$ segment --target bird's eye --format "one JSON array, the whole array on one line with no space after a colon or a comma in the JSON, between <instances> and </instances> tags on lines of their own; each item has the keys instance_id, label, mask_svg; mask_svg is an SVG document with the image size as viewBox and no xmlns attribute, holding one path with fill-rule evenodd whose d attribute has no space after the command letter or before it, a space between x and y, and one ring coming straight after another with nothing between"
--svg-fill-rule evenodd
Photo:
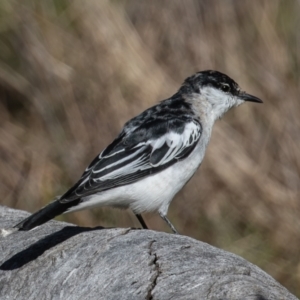
<instances>
[{"instance_id":1,"label":"bird's eye","mask_svg":"<svg viewBox=\"0 0 300 300\"><path fill-rule=\"evenodd\" d=\"M228 84L224 83L223 82L220 86L221 90L225 92L229 92L230 90L230 86Z\"/></svg>"}]
</instances>

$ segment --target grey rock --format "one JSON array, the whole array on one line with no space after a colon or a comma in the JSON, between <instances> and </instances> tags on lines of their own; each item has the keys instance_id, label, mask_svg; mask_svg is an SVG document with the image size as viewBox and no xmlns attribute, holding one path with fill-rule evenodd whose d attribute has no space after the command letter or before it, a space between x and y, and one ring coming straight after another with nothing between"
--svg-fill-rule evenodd
<instances>
[{"instance_id":1,"label":"grey rock","mask_svg":"<svg viewBox=\"0 0 300 300\"><path fill-rule=\"evenodd\" d=\"M0 299L131 299L223 299L241 299L254 300L277 299L297 299L271 277L259 268L238 256L185 236L170 234L148 230L142 230L127 228L120 229L116 228L107 229L102 227L88 228L79 227L63 222L51 221L29 232L16 232L5 237L0 237ZM10 228L29 213L0 206L0 228Z\"/></svg>"}]
</instances>

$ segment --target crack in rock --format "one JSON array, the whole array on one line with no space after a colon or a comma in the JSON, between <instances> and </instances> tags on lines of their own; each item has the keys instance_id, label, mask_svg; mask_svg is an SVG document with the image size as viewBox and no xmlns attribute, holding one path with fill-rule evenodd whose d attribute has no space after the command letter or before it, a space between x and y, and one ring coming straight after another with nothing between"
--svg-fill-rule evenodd
<instances>
[{"instance_id":1,"label":"crack in rock","mask_svg":"<svg viewBox=\"0 0 300 300\"><path fill-rule=\"evenodd\" d=\"M149 254L151 258L153 258L154 259L150 262L154 265L155 274L151 277L151 283L149 287L146 299L149 300L153 300L153 296L152 293L157 284L157 280L160 274L161 273L159 264L158 263L158 259L157 255L154 251L152 247L152 245L157 241L155 240L154 240L150 242L149 247Z\"/></svg>"}]
</instances>

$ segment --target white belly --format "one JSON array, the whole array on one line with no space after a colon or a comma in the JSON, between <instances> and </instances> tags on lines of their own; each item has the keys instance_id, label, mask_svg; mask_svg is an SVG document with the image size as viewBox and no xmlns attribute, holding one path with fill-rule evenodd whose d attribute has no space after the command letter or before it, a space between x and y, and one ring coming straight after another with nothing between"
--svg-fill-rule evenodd
<instances>
[{"instance_id":1,"label":"white belly","mask_svg":"<svg viewBox=\"0 0 300 300\"><path fill-rule=\"evenodd\" d=\"M76 207L70 209L68 212L78 210L85 209L94 206L109 206L127 209L128 208L132 209L134 213L138 213L154 211L159 211L166 215L170 203L173 198L181 189L193 175L199 166L203 158L206 146L200 143L195 148L188 158L178 162L166 169L160 172L145 178L132 184L118 187L96 194L83 198L83 202Z\"/></svg>"}]
</instances>

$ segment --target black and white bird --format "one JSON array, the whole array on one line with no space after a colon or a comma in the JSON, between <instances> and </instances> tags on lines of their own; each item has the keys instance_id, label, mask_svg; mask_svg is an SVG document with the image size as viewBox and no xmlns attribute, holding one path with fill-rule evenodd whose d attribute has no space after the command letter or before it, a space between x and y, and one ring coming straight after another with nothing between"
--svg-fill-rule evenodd
<instances>
[{"instance_id":1,"label":"black and white bird","mask_svg":"<svg viewBox=\"0 0 300 300\"><path fill-rule=\"evenodd\" d=\"M16 225L13 230L29 230L46 222L60 214L90 208L94 206L108 206L132 210L144 228L148 228L140 213L157 211L170 227L175 234L177 231L167 217L168 208L173 198L192 177L201 163L211 136L212 128L216 120L220 118L231 108L248 101L262 103L260 99L244 92L239 88L238 84L226 75L216 71L207 70L195 74L185 80L180 88L173 96L146 110L126 123L118 137L91 162L78 182L63 195ZM11 233L2 230L3 235Z\"/></svg>"}]
</instances>

